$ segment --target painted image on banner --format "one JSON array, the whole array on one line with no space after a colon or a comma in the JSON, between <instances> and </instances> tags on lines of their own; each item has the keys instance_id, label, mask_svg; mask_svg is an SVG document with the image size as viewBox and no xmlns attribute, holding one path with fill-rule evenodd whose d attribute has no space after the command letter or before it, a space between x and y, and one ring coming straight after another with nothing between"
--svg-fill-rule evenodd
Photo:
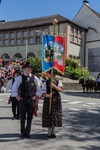
<instances>
[{"instance_id":1,"label":"painted image on banner","mask_svg":"<svg viewBox=\"0 0 100 150\"><path fill-rule=\"evenodd\" d=\"M66 54L66 47L65 49L66 38L63 36L59 36L47 35L43 35L42 53L42 72L45 72L52 68L54 68L62 73L64 73L65 63L65 59L64 55Z\"/></svg>"},{"instance_id":2,"label":"painted image on banner","mask_svg":"<svg viewBox=\"0 0 100 150\"><path fill-rule=\"evenodd\" d=\"M54 47L52 42L51 42L47 44L49 45L48 46L44 48L44 61L49 62L54 61Z\"/></svg>"}]
</instances>

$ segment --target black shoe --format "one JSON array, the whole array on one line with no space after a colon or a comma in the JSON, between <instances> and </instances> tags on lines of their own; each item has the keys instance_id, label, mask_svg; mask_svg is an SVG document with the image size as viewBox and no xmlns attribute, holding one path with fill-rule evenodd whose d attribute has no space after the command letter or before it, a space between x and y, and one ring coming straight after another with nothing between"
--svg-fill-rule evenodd
<instances>
[{"instance_id":1,"label":"black shoe","mask_svg":"<svg viewBox=\"0 0 100 150\"><path fill-rule=\"evenodd\" d=\"M15 117L15 119L19 120L20 118L19 117Z\"/></svg>"},{"instance_id":2,"label":"black shoe","mask_svg":"<svg viewBox=\"0 0 100 150\"><path fill-rule=\"evenodd\" d=\"M26 136L22 134L21 133L21 137L20 135L21 139L24 139Z\"/></svg>"},{"instance_id":3,"label":"black shoe","mask_svg":"<svg viewBox=\"0 0 100 150\"><path fill-rule=\"evenodd\" d=\"M26 135L27 140L28 139L31 139L31 135Z\"/></svg>"},{"instance_id":4,"label":"black shoe","mask_svg":"<svg viewBox=\"0 0 100 150\"><path fill-rule=\"evenodd\" d=\"M51 137L52 139L52 135L48 135L49 140Z\"/></svg>"},{"instance_id":5,"label":"black shoe","mask_svg":"<svg viewBox=\"0 0 100 150\"><path fill-rule=\"evenodd\" d=\"M51 134L52 138L56 138L56 135L55 134Z\"/></svg>"},{"instance_id":6,"label":"black shoe","mask_svg":"<svg viewBox=\"0 0 100 150\"><path fill-rule=\"evenodd\" d=\"M49 140L50 139L52 139L56 138L56 135L55 134L50 134L52 135L48 135Z\"/></svg>"},{"instance_id":7,"label":"black shoe","mask_svg":"<svg viewBox=\"0 0 100 150\"><path fill-rule=\"evenodd\" d=\"M15 120L15 117L13 117L12 120Z\"/></svg>"}]
</instances>

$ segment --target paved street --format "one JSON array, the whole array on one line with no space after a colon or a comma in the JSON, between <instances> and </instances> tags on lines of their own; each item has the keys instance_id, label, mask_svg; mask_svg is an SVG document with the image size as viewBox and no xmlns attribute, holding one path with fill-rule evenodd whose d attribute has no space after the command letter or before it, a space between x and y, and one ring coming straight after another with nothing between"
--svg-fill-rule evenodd
<instances>
[{"instance_id":1,"label":"paved street","mask_svg":"<svg viewBox=\"0 0 100 150\"><path fill-rule=\"evenodd\" d=\"M19 132L20 126L20 121L18 120L12 120L11 117L12 119L11 105L7 105L7 100L9 95L5 93L4 94L0 94L0 150L27 150L25 149L32 150L83 150L100 150L100 93L94 94L95 93L86 94L88 93L83 93L80 91L65 91L65 92L61 94L62 98L63 112L63 124L62 128L57 128L56 133L57 131L57 138L55 139L49 139L49 141L47 137L47 133L46 129L41 127L41 123L42 105L43 101L41 100L40 99L39 105L38 118L34 117L32 124L32 128L31 132L32 138L30 139L20 139L20 130Z\"/></svg>"}]
</instances>

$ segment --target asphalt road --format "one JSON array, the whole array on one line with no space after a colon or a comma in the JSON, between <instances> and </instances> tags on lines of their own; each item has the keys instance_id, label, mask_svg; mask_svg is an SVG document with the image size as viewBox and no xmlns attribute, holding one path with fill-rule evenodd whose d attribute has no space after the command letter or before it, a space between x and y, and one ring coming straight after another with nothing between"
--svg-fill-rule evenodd
<instances>
[{"instance_id":1,"label":"asphalt road","mask_svg":"<svg viewBox=\"0 0 100 150\"><path fill-rule=\"evenodd\" d=\"M100 150L100 93L95 94L93 93L83 93L80 91L65 91L65 92L61 94L62 98L63 114L63 125L61 128L57 128L56 131L57 138L55 139L48 139L47 136L47 131L46 129L41 127L41 123L42 107L43 100L39 100L39 106L38 117L33 119L32 124L31 134L32 138L30 139L20 139L20 121L18 120L12 120L11 117L12 119L11 105L7 105L7 100L9 95L5 93L4 94L0 94L0 150L37 150L88 150Z\"/></svg>"}]
</instances>

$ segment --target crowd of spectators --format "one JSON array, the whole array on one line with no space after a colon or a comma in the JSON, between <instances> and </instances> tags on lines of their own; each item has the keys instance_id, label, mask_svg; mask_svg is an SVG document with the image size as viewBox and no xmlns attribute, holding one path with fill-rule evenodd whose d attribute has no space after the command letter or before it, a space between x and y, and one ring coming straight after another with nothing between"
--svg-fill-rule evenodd
<instances>
[{"instance_id":1,"label":"crowd of spectators","mask_svg":"<svg viewBox=\"0 0 100 150\"><path fill-rule=\"evenodd\" d=\"M22 72L22 68L24 64L26 61L24 60L21 61L15 60L10 61L5 65L4 66L2 60L0 60L0 92L2 93L6 92L6 86L8 82L8 80L9 80L13 77L14 73L16 70L20 70L20 72Z\"/></svg>"},{"instance_id":2,"label":"crowd of spectators","mask_svg":"<svg viewBox=\"0 0 100 150\"><path fill-rule=\"evenodd\" d=\"M2 64L2 60L0 60L0 93L2 93L6 92L6 86L8 82L12 77L13 79L14 73L16 70L19 70L22 74L23 70L23 66L26 62L26 60L22 60L20 61L16 60L10 61L4 66ZM34 73L40 80L41 86L42 88L42 85L44 82L46 78L45 79L45 75L43 78L40 74L34 72Z\"/></svg>"}]
</instances>

